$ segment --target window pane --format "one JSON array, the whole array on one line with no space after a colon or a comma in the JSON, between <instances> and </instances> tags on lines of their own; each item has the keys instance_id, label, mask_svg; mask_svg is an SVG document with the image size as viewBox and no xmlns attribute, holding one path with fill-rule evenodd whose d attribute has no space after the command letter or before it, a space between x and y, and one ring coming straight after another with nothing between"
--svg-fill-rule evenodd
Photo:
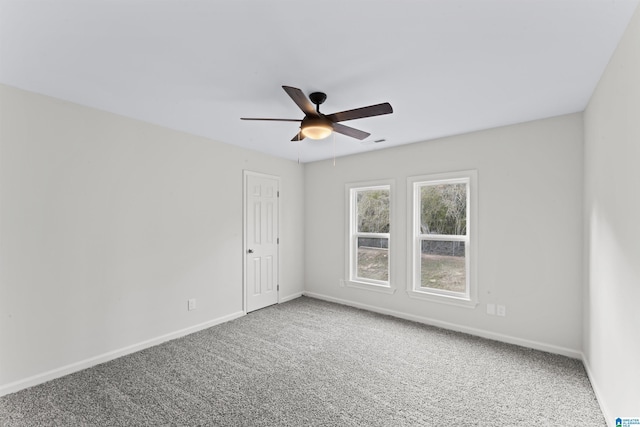
<instances>
[{"instance_id":1,"label":"window pane","mask_svg":"<svg viewBox=\"0 0 640 427\"><path fill-rule=\"evenodd\" d=\"M466 207L467 197L466 195L467 187L465 183L458 183L454 184L428 185L421 187L421 225L421 234L466 235Z\"/></svg>"},{"instance_id":2,"label":"window pane","mask_svg":"<svg viewBox=\"0 0 640 427\"><path fill-rule=\"evenodd\" d=\"M376 233L389 233L389 190L385 189L377 189L373 190L366 190L358 191L356 199L357 203L357 232Z\"/></svg>"},{"instance_id":3,"label":"window pane","mask_svg":"<svg viewBox=\"0 0 640 427\"><path fill-rule=\"evenodd\" d=\"M389 281L388 238L358 238L357 259L357 277L362 278L384 281Z\"/></svg>"},{"instance_id":4,"label":"window pane","mask_svg":"<svg viewBox=\"0 0 640 427\"><path fill-rule=\"evenodd\" d=\"M431 288L464 293L466 292L466 274L465 243L456 241L437 241L423 240L421 254L421 287Z\"/></svg>"}]
</instances>

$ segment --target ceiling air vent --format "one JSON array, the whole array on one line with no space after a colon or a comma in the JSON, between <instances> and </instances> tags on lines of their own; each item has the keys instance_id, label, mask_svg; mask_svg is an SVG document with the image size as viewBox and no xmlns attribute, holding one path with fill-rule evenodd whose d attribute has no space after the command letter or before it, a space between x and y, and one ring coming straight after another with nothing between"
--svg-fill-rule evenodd
<instances>
[{"instance_id":1,"label":"ceiling air vent","mask_svg":"<svg viewBox=\"0 0 640 427\"><path fill-rule=\"evenodd\" d=\"M380 139L372 140L368 140L362 141L362 144L365 145L371 145L386 142L386 139L382 138Z\"/></svg>"}]
</instances>

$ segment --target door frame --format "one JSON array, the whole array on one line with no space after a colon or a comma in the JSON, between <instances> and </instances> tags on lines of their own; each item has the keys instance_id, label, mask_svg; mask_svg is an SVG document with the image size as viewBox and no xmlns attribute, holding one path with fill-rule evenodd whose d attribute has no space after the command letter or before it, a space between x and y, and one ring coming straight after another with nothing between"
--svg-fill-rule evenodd
<instances>
[{"instance_id":1,"label":"door frame","mask_svg":"<svg viewBox=\"0 0 640 427\"><path fill-rule=\"evenodd\" d=\"M249 193L247 190L248 180L249 176L260 177L277 180L277 202L278 206L277 225L277 236L278 242L276 250L277 252L277 284L276 293L277 297L276 304L280 304L281 300L280 295L281 259L281 254L279 241L281 220L281 208L280 197L281 177L276 175L267 174L245 169L243 171L243 188L242 192L243 208L243 224L242 237L243 241L242 248L243 283L242 290L242 311L246 316L248 305L247 300L248 296L247 285L247 252L248 248L247 237L247 219L248 197Z\"/></svg>"}]
</instances>

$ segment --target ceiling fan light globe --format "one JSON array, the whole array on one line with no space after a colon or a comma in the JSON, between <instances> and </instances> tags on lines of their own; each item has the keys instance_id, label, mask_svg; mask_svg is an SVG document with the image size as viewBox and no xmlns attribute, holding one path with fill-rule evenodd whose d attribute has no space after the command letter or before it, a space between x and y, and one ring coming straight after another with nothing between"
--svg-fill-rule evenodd
<instances>
[{"instance_id":1,"label":"ceiling fan light globe","mask_svg":"<svg viewBox=\"0 0 640 427\"><path fill-rule=\"evenodd\" d=\"M308 125L302 128L302 134L307 138L318 140L323 139L327 137L332 133L332 129L329 125L323 124L311 124L313 125Z\"/></svg>"},{"instance_id":2,"label":"ceiling fan light globe","mask_svg":"<svg viewBox=\"0 0 640 427\"><path fill-rule=\"evenodd\" d=\"M322 117L305 117L302 122L301 127L301 132L304 137L316 140L323 139L329 136L333 132L333 128L330 121Z\"/></svg>"}]
</instances>

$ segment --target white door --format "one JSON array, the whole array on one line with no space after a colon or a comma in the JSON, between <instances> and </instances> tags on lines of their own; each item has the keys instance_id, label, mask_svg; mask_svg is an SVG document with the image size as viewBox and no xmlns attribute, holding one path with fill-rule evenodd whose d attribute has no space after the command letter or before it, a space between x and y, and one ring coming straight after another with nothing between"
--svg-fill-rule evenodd
<instances>
[{"instance_id":1,"label":"white door","mask_svg":"<svg viewBox=\"0 0 640 427\"><path fill-rule=\"evenodd\" d=\"M278 246L279 242L278 231L279 187L279 178L272 176L245 171L244 181L245 203L244 227L245 237L245 300L246 313L274 304L278 302Z\"/></svg>"}]
</instances>

